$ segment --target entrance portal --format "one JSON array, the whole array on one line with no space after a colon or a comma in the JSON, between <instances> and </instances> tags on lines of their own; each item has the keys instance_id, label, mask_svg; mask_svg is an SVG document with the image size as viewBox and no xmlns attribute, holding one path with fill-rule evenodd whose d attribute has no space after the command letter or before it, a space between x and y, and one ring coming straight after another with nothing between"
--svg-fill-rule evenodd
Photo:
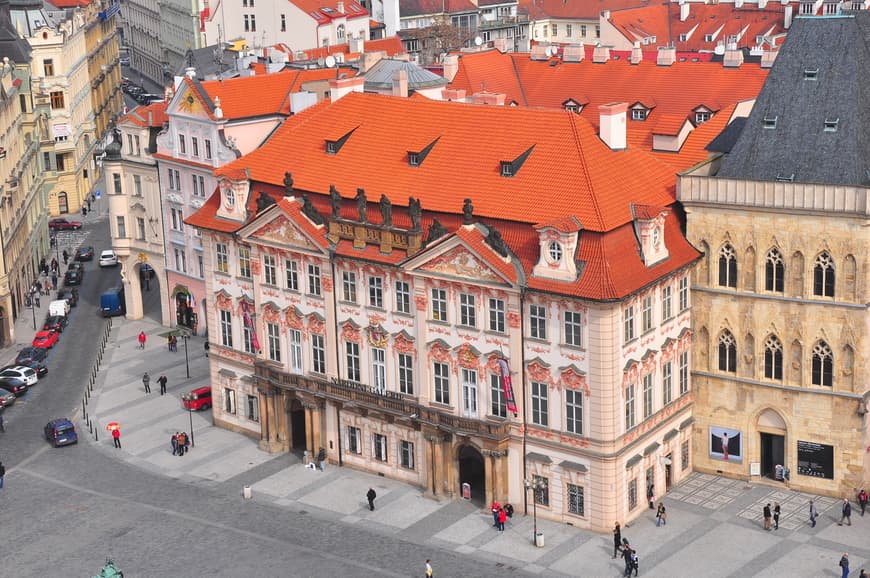
<instances>
[{"instance_id":1,"label":"entrance portal","mask_svg":"<svg viewBox=\"0 0 870 578\"><path fill-rule=\"evenodd\" d=\"M668 454L663 460L665 471L665 475L666 491L670 490L672 483L672 454Z\"/></svg>"},{"instance_id":2,"label":"entrance portal","mask_svg":"<svg viewBox=\"0 0 870 578\"><path fill-rule=\"evenodd\" d=\"M765 433L760 433L761 447L761 462L762 476L771 478L775 478L776 465L782 466L784 463L784 436L780 435Z\"/></svg>"},{"instance_id":3,"label":"entrance portal","mask_svg":"<svg viewBox=\"0 0 870 578\"><path fill-rule=\"evenodd\" d=\"M306 434L305 411L299 400L295 399L291 401L290 416L290 421L292 448L294 452L300 454L306 450L307 436Z\"/></svg>"},{"instance_id":4,"label":"entrance portal","mask_svg":"<svg viewBox=\"0 0 870 578\"><path fill-rule=\"evenodd\" d=\"M486 500L486 488L485 467L483 457L479 451L470 445L464 445L459 450L458 458L459 464L459 480L460 486L458 489L459 495L462 495L462 485L467 482L471 487L471 500L481 506L485 504Z\"/></svg>"}]
</instances>

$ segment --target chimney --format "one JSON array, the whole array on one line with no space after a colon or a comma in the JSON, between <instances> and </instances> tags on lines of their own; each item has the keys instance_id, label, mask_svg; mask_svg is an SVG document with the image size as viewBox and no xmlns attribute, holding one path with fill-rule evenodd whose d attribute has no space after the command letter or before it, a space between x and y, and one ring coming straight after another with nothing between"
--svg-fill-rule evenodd
<instances>
[{"instance_id":1,"label":"chimney","mask_svg":"<svg viewBox=\"0 0 870 578\"><path fill-rule=\"evenodd\" d=\"M360 60L360 65L359 72L364 73L368 71L383 58L386 56L385 51L377 51L371 52L363 53Z\"/></svg>"},{"instance_id":2,"label":"chimney","mask_svg":"<svg viewBox=\"0 0 870 578\"><path fill-rule=\"evenodd\" d=\"M657 57L657 66L669 66L673 65L676 61L676 48L672 46L663 46L658 48Z\"/></svg>"},{"instance_id":3,"label":"chimney","mask_svg":"<svg viewBox=\"0 0 870 578\"><path fill-rule=\"evenodd\" d=\"M465 102L466 92L464 89L447 88L443 88L441 94L442 100L449 101L454 101Z\"/></svg>"},{"instance_id":4,"label":"chimney","mask_svg":"<svg viewBox=\"0 0 870 578\"><path fill-rule=\"evenodd\" d=\"M482 91L483 92L474 93L471 97L471 102L474 104L479 104L490 105L503 106L506 96L504 93L494 93Z\"/></svg>"},{"instance_id":5,"label":"chimney","mask_svg":"<svg viewBox=\"0 0 870 578\"><path fill-rule=\"evenodd\" d=\"M643 54L640 42L635 42L632 48L630 58L630 62L632 65L636 65L643 61Z\"/></svg>"},{"instance_id":6,"label":"chimney","mask_svg":"<svg viewBox=\"0 0 870 578\"><path fill-rule=\"evenodd\" d=\"M730 48L725 51L723 59L723 64L725 68L739 68L742 64L744 60L744 55L742 50L738 48Z\"/></svg>"},{"instance_id":7,"label":"chimney","mask_svg":"<svg viewBox=\"0 0 870 578\"><path fill-rule=\"evenodd\" d=\"M360 53L364 52L364 39L361 32L357 37L350 37L348 41L348 49L350 53Z\"/></svg>"},{"instance_id":8,"label":"chimney","mask_svg":"<svg viewBox=\"0 0 870 578\"><path fill-rule=\"evenodd\" d=\"M680 21L685 22L688 18L690 14L690 4L685 0L680 0L679 6L680 8Z\"/></svg>"},{"instance_id":9,"label":"chimney","mask_svg":"<svg viewBox=\"0 0 870 578\"><path fill-rule=\"evenodd\" d=\"M606 144L613 150L622 150L626 148L626 121L628 104L624 102L613 102L615 103L604 104L599 106L600 123L599 130L599 135L602 141Z\"/></svg>"},{"instance_id":10,"label":"chimney","mask_svg":"<svg viewBox=\"0 0 870 578\"><path fill-rule=\"evenodd\" d=\"M786 5L784 8L784 28L788 30L791 27L793 19L793 7L790 5Z\"/></svg>"},{"instance_id":11,"label":"chimney","mask_svg":"<svg viewBox=\"0 0 870 578\"><path fill-rule=\"evenodd\" d=\"M735 9L741 9L743 6L743 0L734 0L734 5Z\"/></svg>"},{"instance_id":12,"label":"chimney","mask_svg":"<svg viewBox=\"0 0 870 578\"><path fill-rule=\"evenodd\" d=\"M348 77L350 78L332 79L329 80L330 96L332 103L352 92L364 92L364 87L365 79L361 76Z\"/></svg>"},{"instance_id":13,"label":"chimney","mask_svg":"<svg viewBox=\"0 0 870 578\"><path fill-rule=\"evenodd\" d=\"M458 66L459 55L448 55L444 57L443 64L443 76L448 82L452 82L452 81L458 72L459 64Z\"/></svg>"},{"instance_id":14,"label":"chimney","mask_svg":"<svg viewBox=\"0 0 870 578\"><path fill-rule=\"evenodd\" d=\"M398 70L394 72L392 79L392 95L399 97L408 97L408 78L407 71L403 70Z\"/></svg>"},{"instance_id":15,"label":"chimney","mask_svg":"<svg viewBox=\"0 0 870 578\"><path fill-rule=\"evenodd\" d=\"M339 0L337 3L337 12L341 14L345 14L345 6L343 1Z\"/></svg>"},{"instance_id":16,"label":"chimney","mask_svg":"<svg viewBox=\"0 0 870 578\"><path fill-rule=\"evenodd\" d=\"M760 67L763 69L767 69L772 68L776 58L778 51L776 50L763 50L761 58Z\"/></svg>"},{"instance_id":17,"label":"chimney","mask_svg":"<svg viewBox=\"0 0 870 578\"><path fill-rule=\"evenodd\" d=\"M758 0L758 9L761 10L765 9L767 5L768 1L769 0Z\"/></svg>"},{"instance_id":18,"label":"chimney","mask_svg":"<svg viewBox=\"0 0 870 578\"><path fill-rule=\"evenodd\" d=\"M593 53L592 59L593 63L606 63L610 58L610 47L598 45L594 48Z\"/></svg>"}]
</instances>

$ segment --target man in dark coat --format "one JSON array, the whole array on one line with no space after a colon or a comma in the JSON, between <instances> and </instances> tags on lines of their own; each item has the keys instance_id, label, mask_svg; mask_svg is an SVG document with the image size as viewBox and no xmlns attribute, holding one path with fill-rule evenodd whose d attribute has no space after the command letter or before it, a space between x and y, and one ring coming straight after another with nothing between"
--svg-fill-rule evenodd
<instances>
[{"instance_id":1,"label":"man in dark coat","mask_svg":"<svg viewBox=\"0 0 870 578\"><path fill-rule=\"evenodd\" d=\"M370 511L374 511L374 501L376 497L376 493L374 489L370 487L366 495L370 509Z\"/></svg>"},{"instance_id":2,"label":"man in dark coat","mask_svg":"<svg viewBox=\"0 0 870 578\"><path fill-rule=\"evenodd\" d=\"M850 502L848 498L844 498L843 502L841 519L838 523L838 525L842 526L844 519L849 526L851 526L851 506Z\"/></svg>"},{"instance_id":3,"label":"man in dark coat","mask_svg":"<svg viewBox=\"0 0 870 578\"><path fill-rule=\"evenodd\" d=\"M763 526L765 530L771 530L771 508L768 502L763 509L763 514L764 522Z\"/></svg>"}]
</instances>

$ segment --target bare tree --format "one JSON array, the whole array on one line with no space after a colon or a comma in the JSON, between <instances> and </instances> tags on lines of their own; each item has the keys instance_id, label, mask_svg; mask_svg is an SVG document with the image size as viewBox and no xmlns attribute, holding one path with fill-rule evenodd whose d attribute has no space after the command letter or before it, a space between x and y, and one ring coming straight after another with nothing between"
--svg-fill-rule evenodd
<instances>
[{"instance_id":1,"label":"bare tree","mask_svg":"<svg viewBox=\"0 0 870 578\"><path fill-rule=\"evenodd\" d=\"M421 64L432 64L436 62L441 54L461 49L474 37L476 31L454 25L448 15L441 15L434 18L431 26L406 31L407 38L419 40Z\"/></svg>"}]
</instances>

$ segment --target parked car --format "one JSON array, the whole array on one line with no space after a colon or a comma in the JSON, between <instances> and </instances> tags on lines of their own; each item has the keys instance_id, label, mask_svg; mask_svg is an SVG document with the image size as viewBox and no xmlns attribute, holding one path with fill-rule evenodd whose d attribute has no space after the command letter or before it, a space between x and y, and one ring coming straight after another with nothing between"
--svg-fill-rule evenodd
<instances>
[{"instance_id":1,"label":"parked car","mask_svg":"<svg viewBox=\"0 0 870 578\"><path fill-rule=\"evenodd\" d=\"M206 410L212 407L212 392L210 386L205 386L193 390L190 392L182 396L183 409L195 411Z\"/></svg>"},{"instance_id":2,"label":"parked car","mask_svg":"<svg viewBox=\"0 0 870 578\"><path fill-rule=\"evenodd\" d=\"M56 331L60 333L65 329L68 324L68 318L65 316L53 315L46 318L43 326L43 330L52 330Z\"/></svg>"},{"instance_id":3,"label":"parked car","mask_svg":"<svg viewBox=\"0 0 870 578\"><path fill-rule=\"evenodd\" d=\"M47 350L39 347L26 347L21 349L15 359L14 364L19 365L24 364L30 361L43 361L47 355Z\"/></svg>"},{"instance_id":4,"label":"parked car","mask_svg":"<svg viewBox=\"0 0 870 578\"><path fill-rule=\"evenodd\" d=\"M32 342L32 346L48 349L52 348L58 342L59 334L53 330L43 330L36 334Z\"/></svg>"},{"instance_id":5,"label":"parked car","mask_svg":"<svg viewBox=\"0 0 870 578\"><path fill-rule=\"evenodd\" d=\"M47 375L48 371L47 367L41 362L33 361L29 361L31 362L26 362L19 365L8 365L2 368L0 368L0 372L17 367L22 367L29 368L35 371L38 379L40 379L46 375Z\"/></svg>"},{"instance_id":6,"label":"parked car","mask_svg":"<svg viewBox=\"0 0 870 578\"><path fill-rule=\"evenodd\" d=\"M92 261L95 255L95 251L93 246L83 246L76 250L75 261Z\"/></svg>"},{"instance_id":7,"label":"parked car","mask_svg":"<svg viewBox=\"0 0 870 578\"><path fill-rule=\"evenodd\" d=\"M131 96L133 97L144 92L144 90L142 87L132 83L129 83L127 86L125 91Z\"/></svg>"},{"instance_id":8,"label":"parked car","mask_svg":"<svg viewBox=\"0 0 870 578\"><path fill-rule=\"evenodd\" d=\"M67 418L60 418L49 421L44 428L44 433L46 440L50 442L54 447L58 447L77 443L77 433L74 424Z\"/></svg>"},{"instance_id":9,"label":"parked car","mask_svg":"<svg viewBox=\"0 0 870 578\"><path fill-rule=\"evenodd\" d=\"M17 397L19 397L27 391L27 385L24 380L12 377L0 378L0 389L4 389L10 391Z\"/></svg>"},{"instance_id":10,"label":"parked car","mask_svg":"<svg viewBox=\"0 0 870 578\"><path fill-rule=\"evenodd\" d=\"M67 271L64 277L64 285L69 286L77 285L81 285L83 279L84 269L72 269Z\"/></svg>"},{"instance_id":11,"label":"parked car","mask_svg":"<svg viewBox=\"0 0 870 578\"><path fill-rule=\"evenodd\" d=\"M13 405L17 399L14 393L6 389L0 388L0 407L4 408Z\"/></svg>"},{"instance_id":12,"label":"parked car","mask_svg":"<svg viewBox=\"0 0 870 578\"><path fill-rule=\"evenodd\" d=\"M57 300L65 300L69 303L70 307L76 307L78 300L78 289L69 289L63 288L58 291Z\"/></svg>"},{"instance_id":13,"label":"parked car","mask_svg":"<svg viewBox=\"0 0 870 578\"><path fill-rule=\"evenodd\" d=\"M99 260L99 267L118 266L118 260L117 256L113 250L109 249L102 251Z\"/></svg>"},{"instance_id":14,"label":"parked car","mask_svg":"<svg viewBox=\"0 0 870 578\"><path fill-rule=\"evenodd\" d=\"M76 230L81 229L83 223L76 221L71 221L64 218L56 218L50 220L48 224L50 229L59 230Z\"/></svg>"},{"instance_id":15,"label":"parked car","mask_svg":"<svg viewBox=\"0 0 870 578\"><path fill-rule=\"evenodd\" d=\"M130 57L128 56L121 56L119 59L119 64L126 67L130 66Z\"/></svg>"},{"instance_id":16,"label":"parked car","mask_svg":"<svg viewBox=\"0 0 870 578\"><path fill-rule=\"evenodd\" d=\"M13 366L1 369L0 371L0 378L10 377L23 380L29 386L35 385L38 380L38 376L36 370L26 366Z\"/></svg>"}]
</instances>

